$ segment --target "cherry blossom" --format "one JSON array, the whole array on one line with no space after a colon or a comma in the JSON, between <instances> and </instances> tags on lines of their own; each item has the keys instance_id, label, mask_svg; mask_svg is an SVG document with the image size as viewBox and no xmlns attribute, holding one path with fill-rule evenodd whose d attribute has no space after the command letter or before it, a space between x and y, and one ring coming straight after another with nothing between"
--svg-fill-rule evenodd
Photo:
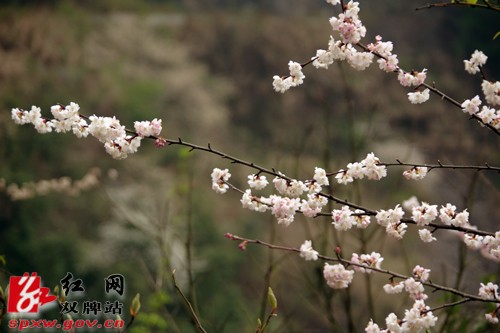
<instances>
[{"instance_id":1,"label":"cherry blossom","mask_svg":"<svg viewBox=\"0 0 500 333\"><path fill-rule=\"evenodd\" d=\"M338 264L332 265L325 263L323 271L323 274L328 286L334 289L340 289L347 288L350 283L352 282L354 271L350 270L346 270L342 264Z\"/></svg>"},{"instance_id":2,"label":"cherry blossom","mask_svg":"<svg viewBox=\"0 0 500 333\"><path fill-rule=\"evenodd\" d=\"M307 240L301 245L300 250L300 257L304 258L307 261L312 260L314 261L318 259L318 252L313 249L312 246L312 242L309 240Z\"/></svg>"}]
</instances>

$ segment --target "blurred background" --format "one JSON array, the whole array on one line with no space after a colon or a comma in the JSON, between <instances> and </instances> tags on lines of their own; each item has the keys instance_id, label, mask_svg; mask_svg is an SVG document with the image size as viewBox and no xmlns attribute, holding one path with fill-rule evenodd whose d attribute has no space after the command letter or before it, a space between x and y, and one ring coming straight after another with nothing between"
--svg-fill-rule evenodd
<instances>
[{"instance_id":1,"label":"blurred background","mask_svg":"<svg viewBox=\"0 0 500 333\"><path fill-rule=\"evenodd\" d=\"M44 285L52 288L69 272L83 280L86 288L85 299L104 299L103 279L114 272L125 276L124 319L128 319L128 305L135 294L140 292L142 308L130 332L197 332L190 316L173 286L170 274L173 270L208 332L254 332L258 318L265 318L267 286L271 285L279 302L278 317L272 320L269 332L361 332L370 318L382 325L388 312L399 314L412 303L405 295L386 296L381 288L388 277L356 275L351 289L340 291L329 290L322 277L323 262L305 262L296 255L250 246L243 252L223 236L226 232L298 248L306 238L323 254L334 255L335 246L342 246L343 254L379 252L386 258L382 267L409 275L416 263L432 269L431 280L477 294L479 282L498 280L499 266L464 247L456 236L440 230L434 235L441 241L426 245L418 239L413 225L402 243L389 239L375 225L362 232L336 233L329 218L306 219L301 216L288 228L276 224L271 215L242 210L238 192L221 196L211 191L210 174L213 167L230 168L235 185L245 188L247 175L256 172L210 155L173 146L159 150L145 140L138 153L120 162L112 159L96 139L79 139L70 134L37 134L31 126L16 126L11 120L10 109L40 106L47 117L51 104L77 102L85 115L115 116L130 129L135 120L163 119L163 136L212 147L300 179L311 179L315 165L333 172L373 151L384 163L399 160L411 162L500 165L497 136L469 119L457 109L433 96L426 105L412 106L394 75L383 74L375 65L360 73L339 62L327 70L305 69L305 84L282 95L272 90L272 75L288 75L288 60L307 62L319 48L326 48L331 30L328 19L339 10L321 0L226 1L108 0L1 1L0 8L0 142L0 253L2 260L0 284L5 290L9 276L37 271ZM414 11L428 1L378 1L360 1L361 17L368 31L366 44L379 34L393 43L403 69L428 69L428 80L460 102L480 93L480 78L464 73L463 62L477 48L489 55L485 70L491 78L500 78L500 41L491 39L499 29L499 14L485 10L454 8ZM407 182L401 175L404 169L392 168L387 178L378 182L363 180L348 187L333 185L332 193L373 209L390 208L414 195L433 204L454 203L460 211L468 206L473 224L489 232L499 229L499 179L494 174L435 170L421 182ZM7 186L64 177L79 180L90 172L98 181L87 189L68 193L49 193L17 201L8 194ZM439 311L441 332L494 332L482 319L488 307L474 303L463 308ZM455 300L448 295L436 293L429 303L432 307ZM57 311L44 313L43 318L58 318ZM0 331L7 331L5 318Z\"/></svg>"}]
</instances>

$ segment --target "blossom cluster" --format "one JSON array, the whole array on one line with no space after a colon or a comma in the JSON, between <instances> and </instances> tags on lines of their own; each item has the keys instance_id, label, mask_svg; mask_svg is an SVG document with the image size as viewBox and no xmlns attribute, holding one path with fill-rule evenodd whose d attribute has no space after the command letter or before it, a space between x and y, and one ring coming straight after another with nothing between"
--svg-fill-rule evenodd
<instances>
[{"instance_id":1,"label":"blossom cluster","mask_svg":"<svg viewBox=\"0 0 500 333\"><path fill-rule=\"evenodd\" d=\"M289 178L280 173L271 181L277 193L269 196L257 196L251 192L265 189L269 183L266 177L260 174L252 174L248 176L248 182L249 188L243 191L241 202L244 208L260 212L270 211L277 219L279 224L287 226L293 222L297 211L308 217L315 217L320 213L329 201L321 192L323 187L330 184L326 171L316 166L312 179L304 181ZM346 171L342 170L338 172L336 178L338 182L345 183L351 181L355 178L360 179L366 177L370 179L379 179L386 176L386 167L380 164L379 160L373 153L369 153L365 159L359 162L349 164ZM332 211L333 224L339 229L346 230L355 225L359 228L366 228L370 223L369 218L363 211L358 210L353 213L345 206L344 211L350 217L337 217L340 213L336 210ZM229 187L228 182L231 175L227 169L223 170L215 168L212 173L212 189L218 193L225 193Z\"/></svg>"},{"instance_id":2,"label":"blossom cluster","mask_svg":"<svg viewBox=\"0 0 500 333\"><path fill-rule=\"evenodd\" d=\"M384 259L380 254L381 253L373 252L370 254L363 254L359 255L355 253L352 254L351 262L369 267L373 267L379 269L381 264ZM354 266L354 270L359 272L366 273L371 273L372 271L371 269L358 266Z\"/></svg>"},{"instance_id":3,"label":"blossom cluster","mask_svg":"<svg viewBox=\"0 0 500 333\"><path fill-rule=\"evenodd\" d=\"M385 166L373 154L369 154L365 160L355 163L349 163L346 170L329 174L324 169L316 167L312 179L304 181L289 178L278 172L272 182L277 193L269 196L256 196L251 192L265 189L270 183L262 173L248 175L248 188L243 193L241 201L243 207L260 212L270 211L277 219L279 224L288 225L293 222L295 214L299 212L311 217L319 214L327 202L327 196L321 194L322 187L330 185L328 176L336 174L336 179L345 179L347 174L353 179L366 178L378 179L386 173ZM389 294L405 292L414 300L413 306L405 311L401 319L393 312L386 319L387 329L382 329L371 320L366 328L366 332L418 332L427 330L436 324L437 318L425 303L428 296L423 285L429 281L430 270L416 265L411 276L397 283L393 279L382 288ZM425 228L438 219L443 225L464 228L473 228L469 223L469 214L467 210L457 211L457 208L449 203L440 207L424 202L420 203L414 196L402 205L410 212L412 221L419 227L419 235L423 242L436 241L432 232ZM384 259L378 252L367 254L353 253L350 262L332 265L326 262L323 269L323 276L328 286L335 289L347 288L353 280L354 272L370 273L374 270L381 271L381 264ZM345 205L338 209L332 210L331 214L334 227L339 230L347 230L353 227L366 228L371 222L371 213ZM387 234L401 240L407 231L407 223L403 222L406 213L399 204L394 209L380 210L374 215L378 224L386 228ZM490 236L485 237L474 234L464 234L464 242L475 243L480 249L488 248L491 258L500 251L500 231L494 237ZM228 169L223 170L216 168L212 174L212 188L219 193L225 193L229 187L235 188L227 182L231 176ZM313 248L311 240L307 240L299 247L300 257L314 261L320 257L319 253ZM493 284L483 285L479 295L487 300L498 294ZM408 171L410 178L421 179L427 172L427 168L415 167ZM485 319L494 323L497 318L495 312L486 314ZM354 269L347 269L350 264ZM300 197L306 195L307 199Z\"/></svg>"},{"instance_id":4,"label":"blossom cluster","mask_svg":"<svg viewBox=\"0 0 500 333\"><path fill-rule=\"evenodd\" d=\"M218 168L214 168L212 174L211 173L212 183L212 189L217 193L221 194L226 193L228 188L227 182L231 176L228 169L224 169L224 170Z\"/></svg>"},{"instance_id":5,"label":"blossom cluster","mask_svg":"<svg viewBox=\"0 0 500 333\"><path fill-rule=\"evenodd\" d=\"M51 193L62 193L73 196L77 195L82 191L86 191L97 186L99 183L99 178L102 171L98 168L92 168L85 176L77 180L73 180L69 177L65 177L42 180L35 182L27 182L20 185L15 183L7 184L6 180L0 177L0 191L5 191L8 196L13 200L26 200L38 196L47 195ZM117 172L114 170L107 173L111 177L115 177L112 175Z\"/></svg>"},{"instance_id":6,"label":"blossom cluster","mask_svg":"<svg viewBox=\"0 0 500 333\"><path fill-rule=\"evenodd\" d=\"M426 332L431 328L435 326L438 318L430 311L430 307L425 304L423 300L416 300L411 309L405 310L405 314L402 319L398 319L397 315L393 313L390 314L386 317L385 322L388 329L382 329L375 323L371 319L365 330L366 333L370 333L409 332Z\"/></svg>"},{"instance_id":7,"label":"blossom cluster","mask_svg":"<svg viewBox=\"0 0 500 333\"><path fill-rule=\"evenodd\" d=\"M367 31L359 16L359 2L349 1L337 16L333 16L329 20L334 36L330 36L327 50L321 49L317 50L315 56L311 58L312 65L317 68L327 68L335 61L346 61L353 69L363 71L371 65L375 56L380 69L388 73L393 72L398 73L398 81L405 87L415 86L415 91L408 93L408 98L412 104L419 104L429 100L430 92L428 88L420 90L426 78L426 70L406 72L398 66L399 61L397 55L393 53L393 43L389 41L382 41L382 37L377 35L374 42L365 46L360 43L361 39L366 36ZM290 75L286 77L273 76L273 85L275 91L283 93L291 88L303 83L304 76L301 64L291 61L289 63ZM332 5L341 5L343 2L327 0Z\"/></svg>"},{"instance_id":8,"label":"blossom cluster","mask_svg":"<svg viewBox=\"0 0 500 333\"><path fill-rule=\"evenodd\" d=\"M466 233L462 234L463 240L467 247L474 250L479 250L484 257L497 262L500 262L500 231L497 231L494 236L489 235L483 236L470 233Z\"/></svg>"},{"instance_id":9,"label":"blossom cluster","mask_svg":"<svg viewBox=\"0 0 500 333\"><path fill-rule=\"evenodd\" d=\"M332 223L337 230L344 231L348 230L355 226L358 228L363 229L367 228L371 222L370 215L365 215L362 210L357 209L353 211L348 206L344 205L341 209L334 209L331 214L332 214Z\"/></svg>"},{"instance_id":10,"label":"blossom cluster","mask_svg":"<svg viewBox=\"0 0 500 333\"><path fill-rule=\"evenodd\" d=\"M353 182L354 179L362 179L365 177L372 180L379 180L387 176L387 170L386 166L382 165L377 157L372 153L368 153L366 158L359 162L349 163L346 168L338 171L335 177L339 184L347 184Z\"/></svg>"},{"instance_id":11,"label":"blossom cluster","mask_svg":"<svg viewBox=\"0 0 500 333\"><path fill-rule=\"evenodd\" d=\"M490 300L495 300L500 301L500 294L498 290L498 285L491 282L486 283L488 284L480 283L479 293L478 291L479 296L485 299ZM498 324L499 323L499 319L497 314L500 310L500 306L498 306L496 310L495 310L491 313L486 313L485 315L485 319L490 322L494 324Z\"/></svg>"},{"instance_id":12,"label":"blossom cluster","mask_svg":"<svg viewBox=\"0 0 500 333\"><path fill-rule=\"evenodd\" d=\"M470 99L466 99L461 105L463 112L477 117L483 124L492 125L495 129L500 130L500 110L496 110L493 106L497 106L500 105L500 81L493 82L488 80L483 77L483 80L481 86L484 97L488 105L480 106L483 102L478 95ZM464 60L465 68L466 71L471 74L476 74L487 61L487 57L482 51L475 50L470 60Z\"/></svg>"},{"instance_id":13,"label":"blossom cluster","mask_svg":"<svg viewBox=\"0 0 500 333\"><path fill-rule=\"evenodd\" d=\"M257 191L266 188L269 183L267 179L264 175L257 175L253 174L248 176L248 182L249 188L244 191L241 199L242 207L259 212L263 212L270 211L277 219L279 224L290 225L294 220L295 214L300 211L307 217L315 217L329 201L320 194L323 186L329 185L329 181L324 169L319 168L315 168L313 179L306 181L302 181L290 179L283 175L277 176L272 180L275 189L279 195L273 194L269 196L257 196L252 193L253 190ZM212 189L219 193L225 193L229 187L227 182L231 175L227 169L223 170L215 168L212 173ZM305 195L305 199L300 197Z\"/></svg>"},{"instance_id":14,"label":"blossom cluster","mask_svg":"<svg viewBox=\"0 0 500 333\"><path fill-rule=\"evenodd\" d=\"M386 293L391 294L401 293L404 289L411 298L415 301L411 309L407 309L403 318L398 319L396 314L392 313L387 316L385 321L387 329L383 331L376 323L370 321L364 332L422 332L432 327L436 324L438 318L434 316L430 308L423 303L428 297L424 292L424 288L423 284L429 279L430 270L418 265L413 269L413 276L406 279L396 284L391 277L391 283L386 284L383 288Z\"/></svg>"},{"instance_id":15,"label":"blossom cluster","mask_svg":"<svg viewBox=\"0 0 500 333\"><path fill-rule=\"evenodd\" d=\"M300 257L304 258L307 261L312 260L314 261L318 259L318 255L319 255L318 251L314 250L312 247L312 241L308 240L307 240L301 245L300 250Z\"/></svg>"},{"instance_id":16,"label":"blossom cluster","mask_svg":"<svg viewBox=\"0 0 500 333\"><path fill-rule=\"evenodd\" d=\"M347 168L334 173L328 174L324 169L316 167L312 179L304 181L289 178L278 172L272 182L277 193L267 196L257 195L252 192L265 189L270 183L263 174L252 174L248 176L248 189L244 190L240 201L243 207L261 213L270 211L276 218L278 223L287 226L294 222L297 213L301 213L307 217L314 217L320 214L325 215L331 215L332 223L337 230L346 231L354 227L361 229L367 228L371 222L371 217L374 216L377 224L383 227L388 235L398 240L402 240L408 229L408 221L405 221L405 211L399 204L391 209L381 209L375 212L354 208L349 205L344 205L339 209L334 209L329 213L324 213L323 208L328 204L328 196L321 192L323 187L330 184L328 176L334 174L338 183L346 183L366 177L372 179L379 179L386 176L386 168L372 152L361 162L348 163ZM426 243L437 241L433 231L426 228L432 223L439 221L445 226L470 229L470 232L459 232L465 244L472 249L480 250L485 257L495 261L500 261L500 232L492 236L484 236L474 233L474 227L469 222L469 213L466 209L458 212L456 206L448 203L439 207L425 202L421 203L414 197L402 203L411 216L407 218L420 227L418 234L421 240ZM228 181L231 175L228 169L221 169L215 168L212 173L212 188L218 193L225 193L229 188ZM421 179L427 172L427 167L415 167L404 172L410 179Z\"/></svg>"},{"instance_id":17,"label":"blossom cluster","mask_svg":"<svg viewBox=\"0 0 500 333\"><path fill-rule=\"evenodd\" d=\"M136 131L131 133L114 117L101 117L93 115L87 118L79 114L80 108L78 104L71 102L68 106L58 105L51 106L52 119L43 118L39 107L34 106L28 111L17 108L12 109L11 116L15 123L21 125L31 123L39 133L49 133L53 131L60 133L72 132L79 138L86 137L90 135L96 138L104 145L106 152L116 159L124 159L130 154L137 152L143 138L148 137L157 139L158 145L161 145L163 139L157 138L160 134L162 129L162 121L157 119L150 121L135 122L134 127Z\"/></svg>"},{"instance_id":18,"label":"blossom cluster","mask_svg":"<svg viewBox=\"0 0 500 333\"><path fill-rule=\"evenodd\" d=\"M428 168L426 167L419 167L417 166L403 172L403 175L406 179L411 180L420 180L424 178L427 174L428 172Z\"/></svg>"},{"instance_id":19,"label":"blossom cluster","mask_svg":"<svg viewBox=\"0 0 500 333\"><path fill-rule=\"evenodd\" d=\"M323 271L323 275L329 287L336 289L342 289L347 288L353 279L354 271L346 269L343 264L338 264L332 265L325 263Z\"/></svg>"},{"instance_id":20,"label":"blossom cluster","mask_svg":"<svg viewBox=\"0 0 500 333\"><path fill-rule=\"evenodd\" d=\"M273 85L274 89L278 92L284 92L291 88L291 87L295 87L303 83L305 76L302 71L302 66L298 63L293 61L289 61L289 68L290 74L286 77L281 77L276 74L273 78Z\"/></svg>"},{"instance_id":21,"label":"blossom cluster","mask_svg":"<svg viewBox=\"0 0 500 333\"><path fill-rule=\"evenodd\" d=\"M464 62L465 70L470 74L475 74L479 72L480 71L480 67L485 65L488 57L481 51L477 50L475 50L471 56L471 60L464 60Z\"/></svg>"}]
</instances>

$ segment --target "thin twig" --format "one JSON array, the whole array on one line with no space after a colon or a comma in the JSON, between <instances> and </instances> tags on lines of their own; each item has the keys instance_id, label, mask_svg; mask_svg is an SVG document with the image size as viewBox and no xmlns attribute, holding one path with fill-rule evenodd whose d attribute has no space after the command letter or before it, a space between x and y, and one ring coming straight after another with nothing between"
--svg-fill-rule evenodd
<instances>
[{"instance_id":1,"label":"thin twig","mask_svg":"<svg viewBox=\"0 0 500 333\"><path fill-rule=\"evenodd\" d=\"M443 169L464 170L488 171L493 171L500 172L500 166L492 166L487 163L484 165L463 165L443 164L439 161L438 164L430 164L408 163L402 162L398 160L396 163L388 163L382 162L378 165L383 165L387 167L396 166L420 167L425 167L429 169L429 170L434 169Z\"/></svg>"},{"instance_id":2,"label":"thin twig","mask_svg":"<svg viewBox=\"0 0 500 333\"><path fill-rule=\"evenodd\" d=\"M334 262L338 262L348 266L355 266L380 273L388 275L393 279L395 278L399 278L403 280L410 278L410 276L403 275L392 271L357 263L344 259L339 256L335 257L331 257L319 254L317 257L325 261ZM437 284L430 282L425 282L419 281L424 285L437 290L445 291L464 298L468 301L475 301L480 302L500 304L500 300L494 299L485 299L478 296L466 293L456 289ZM300 249L290 247L271 244L257 239L250 239L231 234L226 234L226 238L237 241L244 242L247 244L256 244L267 247L271 249L300 253Z\"/></svg>"},{"instance_id":3,"label":"thin twig","mask_svg":"<svg viewBox=\"0 0 500 333\"><path fill-rule=\"evenodd\" d=\"M500 11L500 7L495 6L489 3L489 1L485 0L485 4L476 4L461 2L455 1L457 2L443 3L437 3L427 4L427 5L415 8L415 10L430 9L430 8L443 7L463 7L476 8L489 9L495 11Z\"/></svg>"},{"instance_id":4,"label":"thin twig","mask_svg":"<svg viewBox=\"0 0 500 333\"><path fill-rule=\"evenodd\" d=\"M176 139L166 139L153 136L149 136L148 139L161 140L166 144L171 145L178 145L190 148L190 151L199 150L213 154L230 161L231 163L243 165L257 170L261 173L265 173L271 175L284 179L291 183L292 179L274 169L269 169L233 156L212 148L211 144L209 142L206 147L184 141L180 138ZM340 198L339 198L327 193L320 192L316 194L342 205L346 205L351 208L363 211L362 215L368 215L373 216L378 213L375 211ZM431 223L430 226L440 229L446 229L459 231L482 236L494 236L494 233L467 228L444 225L440 225ZM493 170L498 171L496 167L492 167L487 164L483 167L469 167L476 169ZM417 223L410 219L403 219L401 221L406 223L415 224ZM127 132L133 135L138 135L134 131L126 129ZM318 216L332 216L328 213L319 213ZM448 167L439 162L437 167L443 168ZM499 134L500 133L497 129L490 125L487 125ZM231 185L230 186L234 189L244 194L244 192ZM465 168L467 167L453 166L449 166L452 168ZM398 165L405 165L398 161ZM332 175L335 173L331 173L328 175Z\"/></svg>"},{"instance_id":5,"label":"thin twig","mask_svg":"<svg viewBox=\"0 0 500 333\"><path fill-rule=\"evenodd\" d=\"M198 330L203 333L207 333L207 331L202 327L201 323L196 314L191 304L182 291L179 287L176 280L175 275L175 270L173 270L171 274L175 289L176 289L186 304L194 321Z\"/></svg>"}]
</instances>

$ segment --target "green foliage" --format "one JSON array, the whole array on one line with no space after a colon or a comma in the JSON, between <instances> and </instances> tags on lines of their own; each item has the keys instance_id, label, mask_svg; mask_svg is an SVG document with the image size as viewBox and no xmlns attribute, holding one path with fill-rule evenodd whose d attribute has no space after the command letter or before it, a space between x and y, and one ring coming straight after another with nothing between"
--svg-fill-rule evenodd
<instances>
[{"instance_id":1,"label":"green foliage","mask_svg":"<svg viewBox=\"0 0 500 333\"><path fill-rule=\"evenodd\" d=\"M141 313L134 322L133 326L131 326L130 332L135 333L140 333L161 332L166 332L170 327L167 320L162 315L155 313Z\"/></svg>"}]
</instances>

